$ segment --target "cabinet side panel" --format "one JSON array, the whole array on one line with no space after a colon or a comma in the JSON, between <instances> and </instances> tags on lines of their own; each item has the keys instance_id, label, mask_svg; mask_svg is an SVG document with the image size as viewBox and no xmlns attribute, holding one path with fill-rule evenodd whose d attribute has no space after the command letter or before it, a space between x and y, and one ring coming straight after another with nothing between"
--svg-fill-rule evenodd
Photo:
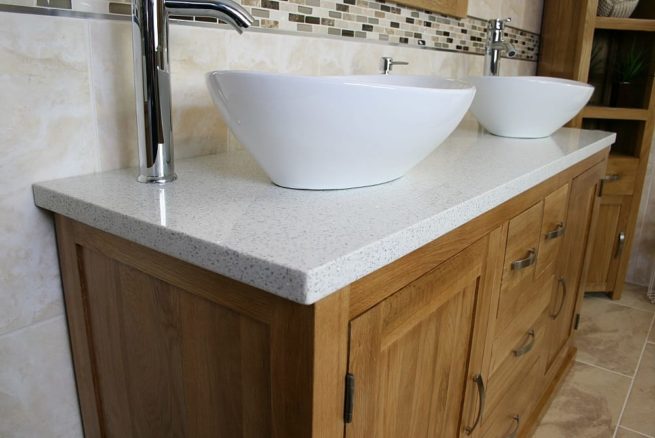
<instances>
[{"instance_id":1,"label":"cabinet side panel","mask_svg":"<svg viewBox=\"0 0 655 438\"><path fill-rule=\"evenodd\" d=\"M257 437L270 435L270 371L268 344L269 332L267 326L223 307L152 277L94 251L85 249L83 253L88 315L95 348L96 368L105 429L108 436L174 437L181 436L244 436Z\"/></svg>"}]
</instances>

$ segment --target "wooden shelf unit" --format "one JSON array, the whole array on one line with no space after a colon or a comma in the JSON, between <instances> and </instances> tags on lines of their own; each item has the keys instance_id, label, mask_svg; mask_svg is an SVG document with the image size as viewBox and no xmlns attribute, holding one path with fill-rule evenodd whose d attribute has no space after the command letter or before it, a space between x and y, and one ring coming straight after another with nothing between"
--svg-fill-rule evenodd
<instances>
[{"instance_id":1,"label":"wooden shelf unit","mask_svg":"<svg viewBox=\"0 0 655 438\"><path fill-rule=\"evenodd\" d=\"M595 28L598 29L616 30L631 31L636 31L655 32L655 19L618 18L610 17L596 17L595 22Z\"/></svg>"},{"instance_id":2,"label":"wooden shelf unit","mask_svg":"<svg viewBox=\"0 0 655 438\"><path fill-rule=\"evenodd\" d=\"M591 83L601 90L596 97L601 102L588 105L568 125L581 128L588 127L617 131L617 141L610 155L603 202L607 207L600 209L598 221L606 225L597 228L592 251L597 253L596 262L592 260L586 283L586 291L601 291L610 293L613 299L619 299L622 293L639 206L655 125L655 46L651 32L655 32L655 1L642 1L630 18L600 17L596 15L599 0L545 0L542 27L542 41L538 71L540 75L560 77ZM608 54L602 65L601 75L602 81L598 80L598 65L591 65L599 55L594 51L595 37L597 44L608 43L614 47L614 56L621 56L622 49L635 43L629 41L641 40L649 65L642 82L643 100L641 105L629 108L608 106L608 102L615 103L612 98L614 59ZM620 170L619 175L609 173L611 168ZM596 48L596 52L601 52L602 46Z\"/></svg>"}]
</instances>

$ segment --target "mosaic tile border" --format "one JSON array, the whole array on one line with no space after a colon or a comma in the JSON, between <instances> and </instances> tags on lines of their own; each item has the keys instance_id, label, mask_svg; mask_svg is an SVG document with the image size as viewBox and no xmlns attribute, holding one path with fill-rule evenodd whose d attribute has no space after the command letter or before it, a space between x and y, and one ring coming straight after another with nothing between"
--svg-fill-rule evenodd
<instances>
[{"instance_id":1,"label":"mosaic tile border","mask_svg":"<svg viewBox=\"0 0 655 438\"><path fill-rule=\"evenodd\" d=\"M459 19L413 8L382 0L240 0L241 4L249 10L255 18L254 28L266 32L300 33L306 35L341 38L372 42L483 55L486 38L486 20L469 16ZM35 10L58 11L56 15L64 15L68 12L107 15L111 18L117 18L132 14L130 2L114 2L106 0L10 0L12 5ZM540 35L527 31L507 26L504 37L518 49L516 59L537 62ZM189 18L172 16L173 19L209 24L218 22L215 18L205 17Z\"/></svg>"}]
</instances>

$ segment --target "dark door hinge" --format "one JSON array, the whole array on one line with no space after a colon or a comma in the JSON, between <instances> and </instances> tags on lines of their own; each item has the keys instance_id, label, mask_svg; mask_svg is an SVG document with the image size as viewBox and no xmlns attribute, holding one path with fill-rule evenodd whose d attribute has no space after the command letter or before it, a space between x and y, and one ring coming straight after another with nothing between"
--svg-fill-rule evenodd
<instances>
[{"instance_id":1,"label":"dark door hinge","mask_svg":"<svg viewBox=\"0 0 655 438\"><path fill-rule=\"evenodd\" d=\"M354 400L355 378L353 374L347 372L346 376L345 387L344 418L344 423L351 423L353 415Z\"/></svg>"},{"instance_id":2,"label":"dark door hinge","mask_svg":"<svg viewBox=\"0 0 655 438\"><path fill-rule=\"evenodd\" d=\"M575 317L574 328L576 330L578 329L580 320L580 315L578 312Z\"/></svg>"}]
</instances>

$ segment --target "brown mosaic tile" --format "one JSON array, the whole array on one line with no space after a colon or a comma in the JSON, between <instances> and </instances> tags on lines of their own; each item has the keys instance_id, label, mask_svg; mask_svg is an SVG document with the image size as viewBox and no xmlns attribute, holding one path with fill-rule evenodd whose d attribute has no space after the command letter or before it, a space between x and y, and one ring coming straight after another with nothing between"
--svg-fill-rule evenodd
<instances>
[{"instance_id":1,"label":"brown mosaic tile","mask_svg":"<svg viewBox=\"0 0 655 438\"><path fill-rule=\"evenodd\" d=\"M72 5L71 4L71 0L37 0L36 5L42 7L54 8L59 9L71 9Z\"/></svg>"},{"instance_id":2,"label":"brown mosaic tile","mask_svg":"<svg viewBox=\"0 0 655 438\"><path fill-rule=\"evenodd\" d=\"M110 1L108 11L109 9L109 13L115 14L126 15L131 15L132 11L131 8L131 4L121 3L115 3L111 2Z\"/></svg>"}]
</instances>

